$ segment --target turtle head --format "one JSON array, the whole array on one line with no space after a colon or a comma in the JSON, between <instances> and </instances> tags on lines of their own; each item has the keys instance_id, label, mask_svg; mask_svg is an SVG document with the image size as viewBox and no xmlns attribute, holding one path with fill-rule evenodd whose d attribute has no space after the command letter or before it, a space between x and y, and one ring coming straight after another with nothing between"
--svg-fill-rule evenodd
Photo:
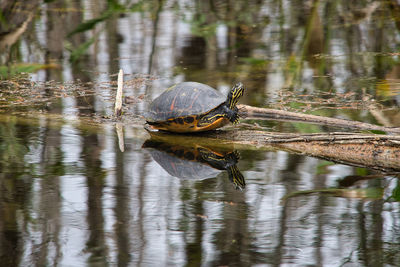
<instances>
[{"instance_id":1,"label":"turtle head","mask_svg":"<svg viewBox=\"0 0 400 267\"><path fill-rule=\"evenodd\" d=\"M230 110L235 110L235 107L240 97L243 95L244 91L244 86L241 82L237 82L232 88L227 97L226 104Z\"/></svg>"},{"instance_id":2,"label":"turtle head","mask_svg":"<svg viewBox=\"0 0 400 267\"><path fill-rule=\"evenodd\" d=\"M244 91L244 85L240 82L234 85L227 96L226 105L224 105L226 117L233 123L235 124L239 122L238 107L237 109L236 105L241 96L243 95Z\"/></svg>"}]
</instances>

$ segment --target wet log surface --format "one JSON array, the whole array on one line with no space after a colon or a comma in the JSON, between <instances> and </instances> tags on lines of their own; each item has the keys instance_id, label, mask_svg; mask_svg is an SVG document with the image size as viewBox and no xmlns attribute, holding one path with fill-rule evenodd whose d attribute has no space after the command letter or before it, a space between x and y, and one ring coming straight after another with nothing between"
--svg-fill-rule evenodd
<instances>
[{"instance_id":1,"label":"wet log surface","mask_svg":"<svg viewBox=\"0 0 400 267\"><path fill-rule=\"evenodd\" d=\"M153 138L173 144L178 144L182 145L195 143L202 146L237 149L278 150L284 150L292 153L296 153L354 166L364 167L387 172L400 172L400 135L393 136L339 132L310 134L284 133L280 133L251 130L242 130L238 129L228 130L225 129L208 132L188 135L159 132L150 133Z\"/></svg>"},{"instance_id":2,"label":"wet log surface","mask_svg":"<svg viewBox=\"0 0 400 267\"><path fill-rule=\"evenodd\" d=\"M261 108L254 107L246 105L238 105L241 117L247 119L264 119L286 121L291 121L317 124L330 126L333 127L337 127L360 130L369 130L380 131L385 132L391 134L400 134L400 127L387 127L361 122L342 119L319 116L307 114L286 111L273 109Z\"/></svg>"}]
</instances>

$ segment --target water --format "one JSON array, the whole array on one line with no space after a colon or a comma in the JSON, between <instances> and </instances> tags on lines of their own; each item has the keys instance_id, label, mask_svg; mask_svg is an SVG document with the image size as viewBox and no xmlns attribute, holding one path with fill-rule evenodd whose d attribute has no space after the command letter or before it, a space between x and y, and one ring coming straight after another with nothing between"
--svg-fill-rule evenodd
<instances>
[{"instance_id":1,"label":"water","mask_svg":"<svg viewBox=\"0 0 400 267\"><path fill-rule=\"evenodd\" d=\"M383 173L274 149L217 146L210 144L186 142L182 144L154 141L143 128L140 116L150 101L175 82L192 80L209 84L225 94L236 81L242 81L247 89L240 103L350 119L399 128L400 79L398 46L400 42L397 2L343 1L234 1L145 1L142 5L124 4L134 8L132 12L88 0L43 2L37 0L37 15L31 18L28 27L10 48L1 53L0 76L5 66L18 71L27 64L34 67L28 78L12 76L0 81L0 266L346 266L400 266L400 217L398 173ZM121 67L126 74L122 152L114 121L109 118L113 112L116 74ZM242 124L257 124L277 132L319 132L333 130L322 126L284 122L242 120ZM80 24L94 18L101 18L94 27L67 37ZM3 12L8 21L20 23L11 12ZM12 31L12 26L3 23L0 30ZM81 54L72 64L72 57ZM212 158L225 159L216 163Z\"/></svg>"},{"instance_id":2,"label":"water","mask_svg":"<svg viewBox=\"0 0 400 267\"><path fill-rule=\"evenodd\" d=\"M51 126L48 118L39 118L27 123L11 117L8 122L2 122L1 196L2 260L10 266L43 265L78 266L90 264L111 265L221 265L304 265L338 266L347 262L352 265L398 264L399 204L388 199L399 182L395 177L388 175L380 178L358 182L355 188L385 191L380 198L355 198L323 193L300 195L281 201L286 194L302 190L336 188L344 177L360 172L367 175L370 171L342 165L335 165L313 158L290 154L282 151L239 151L241 157L237 164L246 181L246 188L238 191L230 180L226 171L208 168L201 172L206 176L198 179L181 179L173 176L157 162L152 149L142 147L144 140L140 139L135 129L126 129L125 152L120 152L117 137L111 124L98 131L86 131L68 122L60 126ZM157 159L164 164L178 166L168 158Z\"/></svg>"}]
</instances>

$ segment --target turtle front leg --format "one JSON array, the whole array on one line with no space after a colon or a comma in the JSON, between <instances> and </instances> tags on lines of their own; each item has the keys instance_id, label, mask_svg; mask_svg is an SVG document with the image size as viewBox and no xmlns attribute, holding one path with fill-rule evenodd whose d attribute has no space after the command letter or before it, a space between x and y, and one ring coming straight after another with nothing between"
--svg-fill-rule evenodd
<instances>
[{"instance_id":1,"label":"turtle front leg","mask_svg":"<svg viewBox=\"0 0 400 267\"><path fill-rule=\"evenodd\" d=\"M225 117L231 122L234 124L237 124L239 121L240 116L239 116L238 112L238 108L236 107L235 106L233 110L227 107L228 106L223 106L224 110Z\"/></svg>"}]
</instances>

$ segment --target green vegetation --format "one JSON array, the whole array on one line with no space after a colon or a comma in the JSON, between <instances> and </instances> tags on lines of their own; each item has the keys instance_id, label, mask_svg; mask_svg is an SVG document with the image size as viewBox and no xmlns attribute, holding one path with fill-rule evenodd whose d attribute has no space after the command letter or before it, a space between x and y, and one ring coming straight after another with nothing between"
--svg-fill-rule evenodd
<instances>
[{"instance_id":1,"label":"green vegetation","mask_svg":"<svg viewBox=\"0 0 400 267\"><path fill-rule=\"evenodd\" d=\"M29 63L19 63L14 65L6 66L1 66L0 64L0 80L4 79L8 79L15 76L19 74L28 73L33 73L37 71L42 69L57 68L58 66L54 64L49 64Z\"/></svg>"}]
</instances>

